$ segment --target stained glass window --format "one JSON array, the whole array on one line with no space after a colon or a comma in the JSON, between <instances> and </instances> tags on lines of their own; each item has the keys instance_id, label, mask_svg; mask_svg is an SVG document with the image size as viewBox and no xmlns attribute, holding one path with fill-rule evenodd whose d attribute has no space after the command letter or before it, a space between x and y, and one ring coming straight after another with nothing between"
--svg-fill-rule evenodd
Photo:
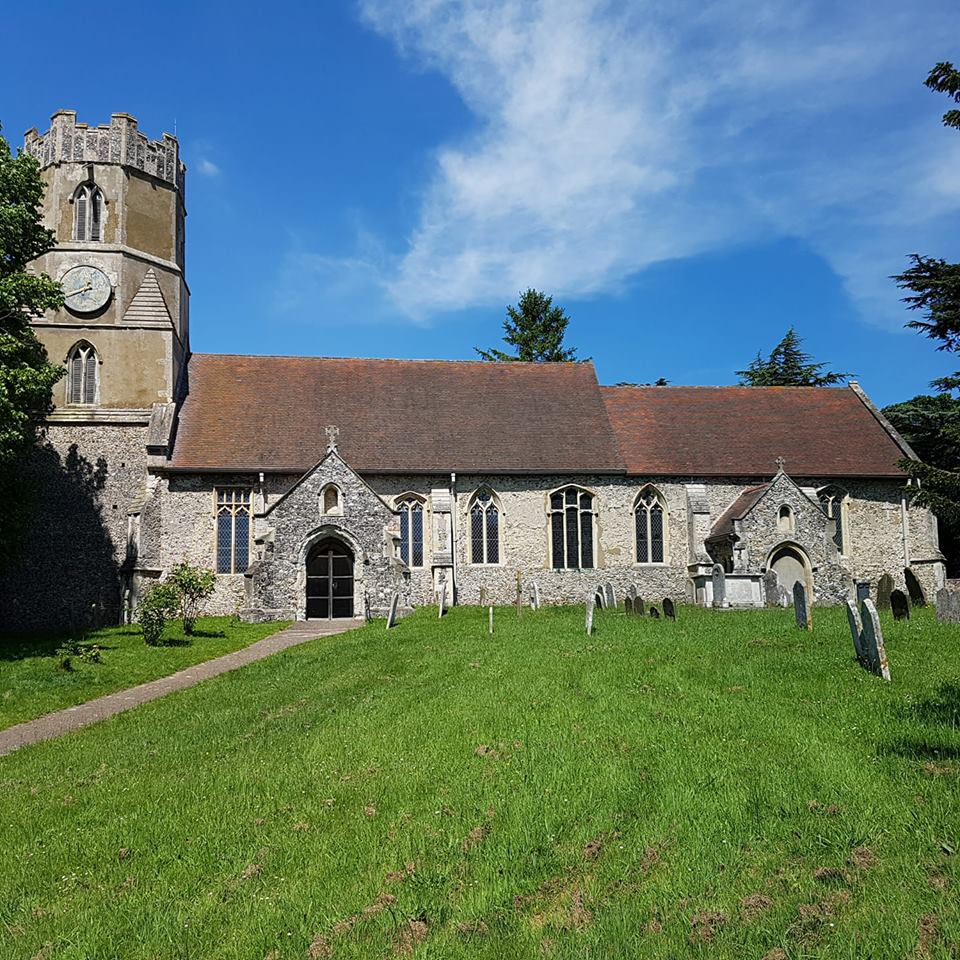
<instances>
[{"instance_id":1,"label":"stained glass window","mask_svg":"<svg viewBox=\"0 0 960 960\"><path fill-rule=\"evenodd\" d=\"M422 567L424 560L424 540L423 503L411 497L401 501L398 506L400 514L401 528L400 557L409 567Z\"/></svg>"},{"instance_id":2,"label":"stained glass window","mask_svg":"<svg viewBox=\"0 0 960 960\"><path fill-rule=\"evenodd\" d=\"M592 568L594 564L593 537L593 495L574 486L550 495L552 566L556 569Z\"/></svg>"},{"instance_id":3,"label":"stained glass window","mask_svg":"<svg viewBox=\"0 0 960 960\"><path fill-rule=\"evenodd\" d=\"M662 500L656 491L649 489L641 493L635 507L636 551L637 563L661 563L665 561L665 529L664 522L665 512Z\"/></svg>"},{"instance_id":4,"label":"stained glass window","mask_svg":"<svg viewBox=\"0 0 960 960\"><path fill-rule=\"evenodd\" d=\"M471 562L475 564L499 564L499 509L490 491L480 491L475 496L470 511L471 555Z\"/></svg>"},{"instance_id":5,"label":"stained glass window","mask_svg":"<svg viewBox=\"0 0 960 960\"><path fill-rule=\"evenodd\" d=\"M244 573L249 565L250 542L251 492L245 488L218 488L216 492L216 522L217 526L216 569L218 573L227 574Z\"/></svg>"}]
</instances>

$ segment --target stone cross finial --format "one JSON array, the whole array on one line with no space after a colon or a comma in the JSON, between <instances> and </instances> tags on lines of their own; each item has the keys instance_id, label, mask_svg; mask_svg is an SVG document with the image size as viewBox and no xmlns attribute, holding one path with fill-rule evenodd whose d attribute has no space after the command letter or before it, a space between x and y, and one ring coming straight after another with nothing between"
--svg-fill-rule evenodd
<instances>
[{"instance_id":1,"label":"stone cross finial","mask_svg":"<svg viewBox=\"0 0 960 960\"><path fill-rule=\"evenodd\" d=\"M337 451L338 449L337 439L340 431L335 425L328 425L325 429L328 439L328 452Z\"/></svg>"},{"instance_id":2,"label":"stone cross finial","mask_svg":"<svg viewBox=\"0 0 960 960\"><path fill-rule=\"evenodd\" d=\"M779 473L784 471L785 460L782 456L778 456L775 461L778 467Z\"/></svg>"}]
</instances>

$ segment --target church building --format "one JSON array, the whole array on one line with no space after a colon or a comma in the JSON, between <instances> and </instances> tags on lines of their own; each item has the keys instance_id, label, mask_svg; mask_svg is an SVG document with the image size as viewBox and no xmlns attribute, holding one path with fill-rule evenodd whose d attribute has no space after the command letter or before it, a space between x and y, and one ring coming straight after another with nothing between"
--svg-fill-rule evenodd
<instances>
[{"instance_id":1,"label":"church building","mask_svg":"<svg viewBox=\"0 0 960 960\"><path fill-rule=\"evenodd\" d=\"M45 133L27 132L24 150L39 160L46 189L43 220L58 242L35 266L63 284L66 305L34 323L52 361L65 365L42 443L26 466L36 517L23 566L0 581L0 629L117 622L132 615L141 592L182 560L217 571L217 587L209 610L250 619L383 617L396 593L404 610L431 603L511 603L536 583L542 603L580 603L608 581L622 594L632 584L642 597L714 605L714 570L725 571L724 606L753 607L784 602L798 579L820 604L837 604L888 572L899 587L910 568L929 597L945 580L934 515L912 505L898 461L915 455L856 383L838 388L665 387L601 386L591 363L508 363L192 354L185 260L185 171L173 135L152 142L128 114L113 114L109 124L91 127L60 110Z\"/></svg>"}]
</instances>

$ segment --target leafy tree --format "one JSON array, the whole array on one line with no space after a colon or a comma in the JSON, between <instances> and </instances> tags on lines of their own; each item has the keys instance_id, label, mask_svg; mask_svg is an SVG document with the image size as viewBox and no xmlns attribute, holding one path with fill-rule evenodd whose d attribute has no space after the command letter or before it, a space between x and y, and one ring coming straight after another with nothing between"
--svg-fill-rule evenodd
<instances>
[{"instance_id":1,"label":"leafy tree","mask_svg":"<svg viewBox=\"0 0 960 960\"><path fill-rule=\"evenodd\" d=\"M960 400L946 393L935 395L922 395L903 402L886 407L882 412L910 445L923 462L939 468L949 470L960 470Z\"/></svg>"},{"instance_id":2,"label":"leafy tree","mask_svg":"<svg viewBox=\"0 0 960 960\"><path fill-rule=\"evenodd\" d=\"M52 386L65 374L62 368L49 362L45 349L30 326L31 318L63 304L61 287L47 275L27 272L27 264L51 249L55 242L52 233L41 225L41 209L44 188L36 159L22 153L12 158L7 142L0 136L0 469L9 468L37 438L37 426L50 408Z\"/></svg>"},{"instance_id":3,"label":"leafy tree","mask_svg":"<svg viewBox=\"0 0 960 960\"><path fill-rule=\"evenodd\" d=\"M181 599L174 585L167 582L160 582L149 588L140 599L137 608L137 617L146 645L159 646L162 642L163 634L166 622L176 614Z\"/></svg>"},{"instance_id":4,"label":"leafy tree","mask_svg":"<svg viewBox=\"0 0 960 960\"><path fill-rule=\"evenodd\" d=\"M903 460L901 465L911 478L920 483L910 487L914 503L930 508L951 528L960 529L960 473L955 472L960 466L954 455L956 440L955 401L945 398L938 407L932 402L937 398L915 398L902 406L911 408L896 414L905 416L909 426L921 428L917 452L922 461ZM922 318L909 321L907 326L940 343L936 349L954 353L960 352L960 263L949 263L943 259L912 254L909 258L912 265L902 273L893 277L899 288L910 292L903 299L910 309L922 312ZM956 103L960 103L960 73L950 62L940 62L930 72L924 84L931 90L948 95ZM934 381L930 384L945 394L960 388L960 371ZM952 109L943 114L944 125L960 130L960 110ZM911 442L911 432L908 428L903 434ZM938 422L940 432L938 438L934 435Z\"/></svg>"},{"instance_id":5,"label":"leafy tree","mask_svg":"<svg viewBox=\"0 0 960 960\"><path fill-rule=\"evenodd\" d=\"M815 362L811 355L804 353L801 348L802 340L791 327L766 360L759 353L753 362L744 370L736 371L742 385L753 386L827 386L844 382L856 375L852 373L822 372L826 364Z\"/></svg>"},{"instance_id":6,"label":"leafy tree","mask_svg":"<svg viewBox=\"0 0 960 960\"><path fill-rule=\"evenodd\" d=\"M214 592L216 577L212 570L194 567L185 561L174 566L164 582L175 590L178 598L179 614L182 620L184 633L188 636L193 634L195 620L199 611L200 604Z\"/></svg>"},{"instance_id":7,"label":"leafy tree","mask_svg":"<svg viewBox=\"0 0 960 960\"><path fill-rule=\"evenodd\" d=\"M495 348L489 350L475 349L482 359L496 361L566 362L576 361L576 349L564 347L563 340L570 319L562 307L552 305L552 298L531 288L520 295L517 307L507 306L507 318L504 322L504 341L516 350L516 354L510 354Z\"/></svg>"}]
</instances>

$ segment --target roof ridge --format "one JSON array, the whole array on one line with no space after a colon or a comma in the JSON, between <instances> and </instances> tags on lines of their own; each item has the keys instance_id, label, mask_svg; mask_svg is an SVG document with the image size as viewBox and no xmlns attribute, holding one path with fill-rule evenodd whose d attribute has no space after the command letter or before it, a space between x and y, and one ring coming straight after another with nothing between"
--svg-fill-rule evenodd
<instances>
[{"instance_id":1,"label":"roof ridge","mask_svg":"<svg viewBox=\"0 0 960 960\"><path fill-rule=\"evenodd\" d=\"M530 367L543 368L593 367L593 360L573 361L492 361L465 359L376 357L274 354L208 353L200 352L192 352L190 358L235 359L273 359L315 361L322 360L397 363L488 366L504 368Z\"/></svg>"}]
</instances>

